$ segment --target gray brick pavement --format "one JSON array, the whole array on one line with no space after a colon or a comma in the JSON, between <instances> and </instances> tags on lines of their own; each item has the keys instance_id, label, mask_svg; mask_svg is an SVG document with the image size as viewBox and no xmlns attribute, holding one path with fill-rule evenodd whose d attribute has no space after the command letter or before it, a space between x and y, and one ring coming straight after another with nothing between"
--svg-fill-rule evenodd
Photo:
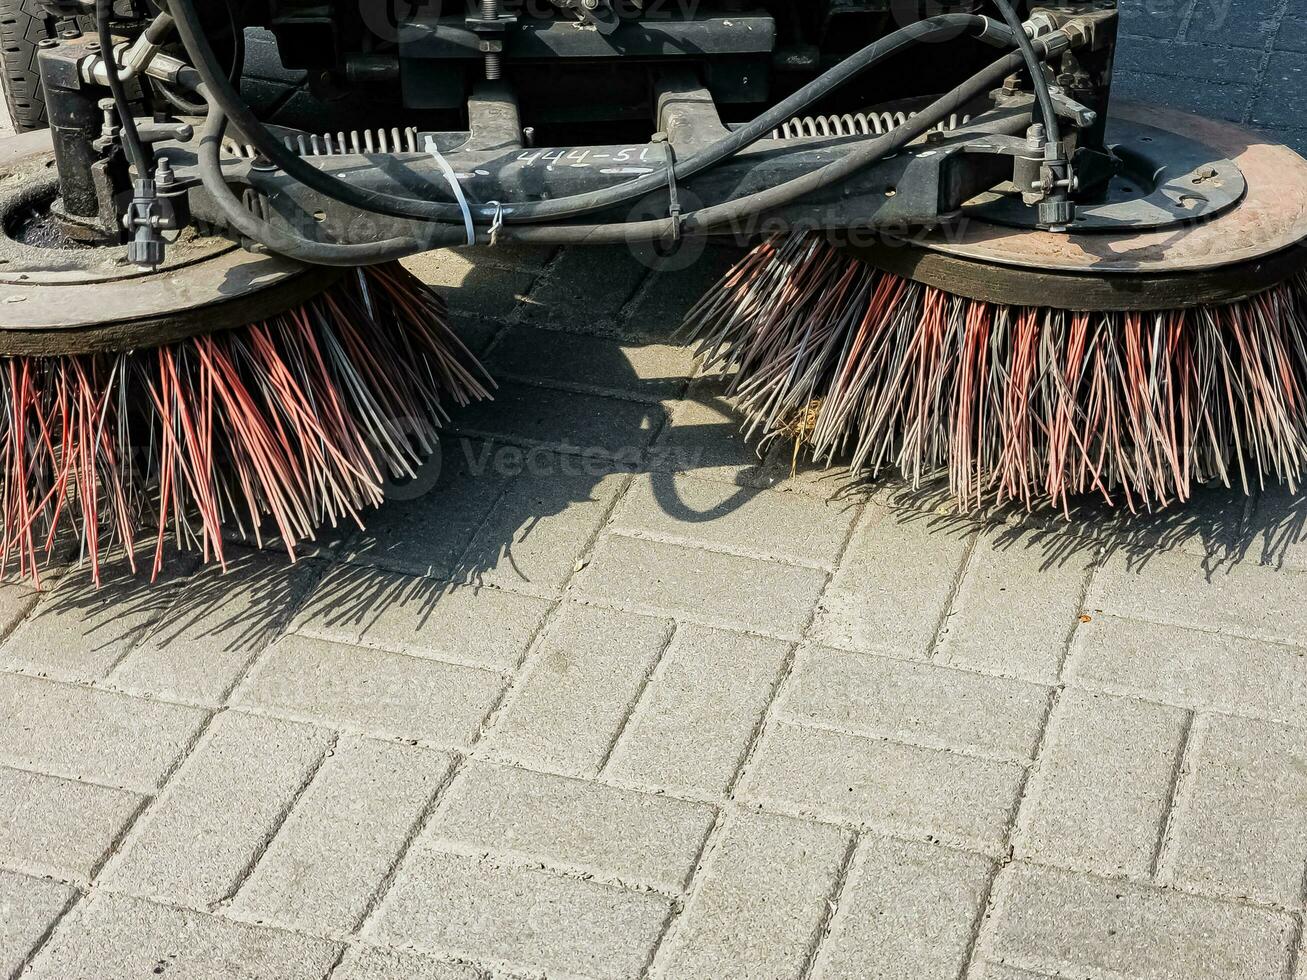
<instances>
[{"instance_id":1,"label":"gray brick pavement","mask_svg":"<svg viewBox=\"0 0 1307 980\"><path fill-rule=\"evenodd\" d=\"M507 381L500 403L455 416L433 494L391 503L361 532L340 530L293 568L274 551L240 551L231 577L185 567L159 588L122 577L96 593L77 569L31 588L0 586L0 978L275 978L279 980L507 980L522 977L796 978L897 977L914 980L1303 980L1307 795L1307 623L1298 609L1307 568L1307 508L1299 496L1271 487L1248 502L1216 490L1170 516L1113 520L1089 508L1078 523L998 515L958 521L932 496L803 470L791 479L787 446L761 460L739 435L730 404L669 339L683 308L732 255L717 248L687 273L654 273L618 251L506 250L433 254L413 263L430 281L454 288L457 326ZM1233 116L1302 139L1303 8L1297 0L1260 0L1224 7L1202 0L1136 0L1127 19L1121 90Z\"/></svg>"},{"instance_id":2,"label":"gray brick pavement","mask_svg":"<svg viewBox=\"0 0 1307 980\"><path fill-rule=\"evenodd\" d=\"M252 977L394 980L544 977L902 977L906 980L1295 979L1303 931L1307 744L1307 627L1296 602L1306 570L1307 506L1281 489L1248 500L1216 490L1174 514L1123 520L1089 507L1077 522L1002 513L958 520L933 493L791 469L786 446L761 459L739 436L729 407L664 340L649 320L632 327L653 275L604 320L567 326L518 311L461 326L512 367L515 404L455 417L432 493L388 505L366 531L340 532L294 567L273 551L239 550L229 577L187 566L155 589L124 577L97 593L76 568L35 591L12 584L0 591L0 789L9 806L0 819L0 968L46 978ZM487 272L551 276L558 256L488 256ZM515 337L534 347L515 363L506 346Z\"/></svg>"}]
</instances>

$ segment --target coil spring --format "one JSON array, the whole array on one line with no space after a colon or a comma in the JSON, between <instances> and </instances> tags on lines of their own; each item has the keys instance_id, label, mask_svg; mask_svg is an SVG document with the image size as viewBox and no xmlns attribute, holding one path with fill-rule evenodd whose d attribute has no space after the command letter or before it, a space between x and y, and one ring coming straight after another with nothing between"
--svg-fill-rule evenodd
<instances>
[{"instance_id":1,"label":"coil spring","mask_svg":"<svg viewBox=\"0 0 1307 980\"><path fill-rule=\"evenodd\" d=\"M865 113L793 118L772 132L772 138L779 140L806 138L838 137L883 135L906 124L917 113ZM970 117L954 114L932 129L944 132L951 132L970 122Z\"/></svg>"},{"instance_id":2,"label":"coil spring","mask_svg":"<svg viewBox=\"0 0 1307 980\"><path fill-rule=\"evenodd\" d=\"M397 128L342 132L334 134L300 134L284 137L283 142L287 149L303 157L369 153L418 152L418 129L413 126L403 129ZM258 155L257 147L239 143L231 139L225 139L222 150L229 156L247 159L252 159Z\"/></svg>"}]
</instances>

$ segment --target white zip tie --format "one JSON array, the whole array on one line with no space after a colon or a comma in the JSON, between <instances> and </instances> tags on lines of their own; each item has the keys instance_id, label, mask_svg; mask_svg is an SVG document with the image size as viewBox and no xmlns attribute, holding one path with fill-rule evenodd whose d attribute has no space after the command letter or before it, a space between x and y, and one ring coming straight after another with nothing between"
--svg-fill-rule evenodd
<instances>
[{"instance_id":1,"label":"white zip tie","mask_svg":"<svg viewBox=\"0 0 1307 980\"><path fill-rule=\"evenodd\" d=\"M495 214L489 234L490 238L490 244L493 248L498 245L499 235L504 225L504 209L502 203L498 201L490 201L487 205L495 207Z\"/></svg>"},{"instance_id":2,"label":"white zip tie","mask_svg":"<svg viewBox=\"0 0 1307 980\"><path fill-rule=\"evenodd\" d=\"M428 134L426 138L424 149L431 155L441 169L452 190L458 204L462 210L467 236L467 247L476 245L476 233L471 210L456 173L440 152L433 136Z\"/></svg>"}]
</instances>

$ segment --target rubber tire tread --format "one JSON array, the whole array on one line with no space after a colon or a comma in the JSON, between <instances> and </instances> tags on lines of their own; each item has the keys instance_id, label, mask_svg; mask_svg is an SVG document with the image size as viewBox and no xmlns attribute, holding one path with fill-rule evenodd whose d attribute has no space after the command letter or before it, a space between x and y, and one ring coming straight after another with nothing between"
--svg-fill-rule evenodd
<instances>
[{"instance_id":1,"label":"rubber tire tread","mask_svg":"<svg viewBox=\"0 0 1307 980\"><path fill-rule=\"evenodd\" d=\"M37 63L37 53L39 42L55 35L56 19L46 13L40 0L0 0L0 75L12 123L18 133L46 128L48 122L44 97L41 88ZM85 30L90 28L90 18L78 18Z\"/></svg>"}]
</instances>

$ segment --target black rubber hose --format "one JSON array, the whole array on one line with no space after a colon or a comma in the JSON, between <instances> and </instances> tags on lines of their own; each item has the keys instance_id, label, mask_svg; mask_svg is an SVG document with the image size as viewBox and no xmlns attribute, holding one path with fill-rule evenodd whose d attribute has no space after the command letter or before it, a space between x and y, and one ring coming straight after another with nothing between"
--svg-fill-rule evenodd
<instances>
[{"instance_id":1,"label":"black rubber hose","mask_svg":"<svg viewBox=\"0 0 1307 980\"><path fill-rule=\"evenodd\" d=\"M839 160L795 179L732 201L691 212L682 218L680 233L691 235L727 231L751 231L740 226L758 215L787 205L811 193L824 189L897 152L990 88L1022 63L1021 53L1013 52L975 75L928 106L902 126L863 144ZM542 244L609 244L667 240L677 228L671 218L638 222L579 226L560 225L549 227L505 227L500 234L501 238L512 241Z\"/></svg>"},{"instance_id":2,"label":"black rubber hose","mask_svg":"<svg viewBox=\"0 0 1307 980\"><path fill-rule=\"evenodd\" d=\"M282 256L310 264L351 267L376 264L401 258L437 247L466 241L461 230L450 229L448 234L441 234L444 229L434 226L430 237L400 237L380 241L354 244L318 242L281 230L250 213L229 187L222 170L221 155L227 120L219 107L213 106L201 132L198 163L203 185L234 231Z\"/></svg>"},{"instance_id":3,"label":"black rubber hose","mask_svg":"<svg viewBox=\"0 0 1307 980\"><path fill-rule=\"evenodd\" d=\"M1025 32L1020 19L1009 0L993 0L1009 28L1013 31L1018 49L1021 53L1030 76L1039 109L1039 115L1044 118L1035 120L1043 123L1049 143L1059 143L1061 139L1060 126L1047 80L1044 76L1041 62L1030 39Z\"/></svg>"},{"instance_id":4,"label":"black rubber hose","mask_svg":"<svg viewBox=\"0 0 1307 980\"><path fill-rule=\"evenodd\" d=\"M212 98L250 142L275 165L310 188L356 209L423 221L462 222L463 212L450 202L418 200L355 187L301 159L266 130L219 69L191 0L170 0L182 42L209 89ZM925 20L902 29L866 47L760 117L675 167L676 178L683 181L726 159L755 142L857 74L910 45L965 29L978 29L988 36L1002 36L993 20L969 14L951 14ZM618 186L549 201L520 202L498 206L472 205L473 219L487 224L500 215L508 225L575 218L630 202L667 186L667 172L660 170Z\"/></svg>"},{"instance_id":5,"label":"black rubber hose","mask_svg":"<svg viewBox=\"0 0 1307 980\"><path fill-rule=\"evenodd\" d=\"M692 234L707 234L787 204L896 152L994 85L1021 64L1022 56L1016 51L987 67L936 101L900 127L857 148L853 153L819 170L764 191L686 215L680 230ZM202 133L200 167L205 186L238 232L278 253L310 263L344 265L375 263L440 246L463 244L462 229L440 224L430 225L432 236L425 240L413 237L356 245L318 243L284 233L250 214L228 189L221 170L221 140L227 121L216 106ZM606 224L503 227L499 233L501 240L541 244L616 244L666 240L676 229L671 218L646 221ZM486 241L488 237L483 231L477 240Z\"/></svg>"},{"instance_id":6,"label":"black rubber hose","mask_svg":"<svg viewBox=\"0 0 1307 980\"><path fill-rule=\"evenodd\" d=\"M149 166L148 157L141 141L131 105L118 72L117 58L111 30L112 0L96 0L95 14L97 33L109 88L122 126L124 147L130 163L139 179L150 179L152 171Z\"/></svg>"}]
</instances>

